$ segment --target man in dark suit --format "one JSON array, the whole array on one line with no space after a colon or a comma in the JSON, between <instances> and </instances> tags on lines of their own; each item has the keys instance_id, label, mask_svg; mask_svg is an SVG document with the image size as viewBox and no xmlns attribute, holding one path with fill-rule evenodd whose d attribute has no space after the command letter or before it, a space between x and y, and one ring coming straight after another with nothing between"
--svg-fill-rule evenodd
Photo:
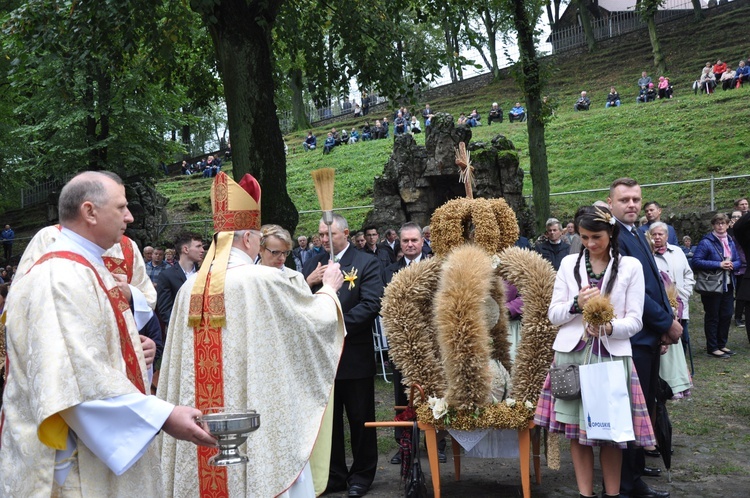
<instances>
[{"instance_id":1,"label":"man in dark suit","mask_svg":"<svg viewBox=\"0 0 750 498\"><path fill-rule=\"evenodd\" d=\"M359 251L349 243L349 232L347 220L336 213L331 229L333 241L329 241L328 227L321 221L319 225L319 232L324 249L331 250L345 277L345 283L338 292L347 332L334 386L333 432L330 469L327 491L342 491L348 488L348 496L353 497L365 496L374 479L378 457L376 429L363 427L365 422L375 420L374 382L375 372L375 362L372 330L374 321L380 311L380 302L383 292L383 272L378 260L363 251ZM331 256L325 251L310 259L303 269L303 274L314 293L321 285L323 274ZM353 463L349 470L346 464L344 429L344 409L349 422Z\"/></svg>"},{"instance_id":2,"label":"man in dark suit","mask_svg":"<svg viewBox=\"0 0 750 498\"><path fill-rule=\"evenodd\" d=\"M187 278L198 270L198 265L202 261L205 252L201 236L195 233L183 232L176 238L174 247L178 258L177 263L161 272L157 281L157 300L156 307L159 318L166 331L169 323L175 298L180 288Z\"/></svg>"},{"instance_id":3,"label":"man in dark suit","mask_svg":"<svg viewBox=\"0 0 750 498\"><path fill-rule=\"evenodd\" d=\"M423 232L418 223L408 222L401 226L399 234L399 241L403 256L386 268L385 273L386 286L391 282L393 275L410 265L418 263L427 257L423 249L426 245L424 241ZM408 399L402 381L402 375L400 371L394 368L393 372L394 398L395 406L404 406L408 404ZM438 454L439 462L443 463L447 461L445 453L446 442L443 438L439 443ZM390 459L391 464L401 464L400 450ZM401 440L403 428L395 428L394 435L397 442Z\"/></svg>"},{"instance_id":4,"label":"man in dark suit","mask_svg":"<svg viewBox=\"0 0 750 498\"><path fill-rule=\"evenodd\" d=\"M395 263L398 258L398 254L400 249L400 245L396 231L393 229L387 229L385 233L385 239L380 245L383 249L387 251L390 258L391 263Z\"/></svg>"},{"instance_id":5,"label":"man in dark suit","mask_svg":"<svg viewBox=\"0 0 750 498\"><path fill-rule=\"evenodd\" d=\"M365 239L365 245L363 249L363 252L373 255L379 262L383 271L392 263L388 250L378 243L379 236L377 228L374 226L369 226L364 229Z\"/></svg>"},{"instance_id":6,"label":"man in dark suit","mask_svg":"<svg viewBox=\"0 0 750 498\"><path fill-rule=\"evenodd\" d=\"M641 208L642 197L640 185L634 180L629 178L621 178L612 183L608 200L610 210L621 226L622 234L618 237L620 254L634 257L642 263L646 293L644 301L643 329L631 338L632 360L638 374L649 412L653 413L659 374L659 365L660 353L665 352L668 345L676 342L683 331L679 321L675 319L658 269L645 236L636 226ZM632 446L623 451L622 475L620 487L621 496L648 498L664 498L669 496L669 492L650 488L642 479L645 467L645 456L643 448ZM670 448L662 448L662 451L670 451Z\"/></svg>"}]
</instances>

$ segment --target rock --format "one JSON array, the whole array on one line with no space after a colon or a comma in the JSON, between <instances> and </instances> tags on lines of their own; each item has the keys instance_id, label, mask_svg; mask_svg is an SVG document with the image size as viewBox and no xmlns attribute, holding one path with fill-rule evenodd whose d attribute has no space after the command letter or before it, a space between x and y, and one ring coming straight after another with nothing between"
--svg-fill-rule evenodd
<instances>
[{"instance_id":1,"label":"rock","mask_svg":"<svg viewBox=\"0 0 750 498\"><path fill-rule=\"evenodd\" d=\"M425 146L418 146L411 135L404 135L396 138L391 156L385 166L382 175L375 178L373 192L374 209L368 214L366 225L374 225L380 229L397 228L406 221L413 221L423 226L428 224L434 210L451 199L465 195L464 185L459 182L458 168L455 164L455 152L460 142L465 142L470 153L476 181L474 197L494 198L503 197L519 216L522 227L531 227L530 213L523 198L523 172L519 166L518 154L512 142L503 135L498 135L489 142L471 142L471 128L464 126L454 126L453 116L446 113L437 113L433 119L431 126L426 128Z\"/></svg>"}]
</instances>

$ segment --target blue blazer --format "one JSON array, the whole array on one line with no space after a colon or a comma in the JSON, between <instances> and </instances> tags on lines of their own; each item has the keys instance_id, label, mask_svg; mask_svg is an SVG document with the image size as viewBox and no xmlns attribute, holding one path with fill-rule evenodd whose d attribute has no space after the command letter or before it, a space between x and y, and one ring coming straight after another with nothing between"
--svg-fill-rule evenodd
<instances>
[{"instance_id":1,"label":"blue blazer","mask_svg":"<svg viewBox=\"0 0 750 498\"><path fill-rule=\"evenodd\" d=\"M621 255L634 257L639 260L642 266L645 285L645 293L643 319L643 329L631 338L631 346L642 346L655 347L659 345L661 336L669 330L673 322L673 312L659 271L644 235L640 230L636 230L637 236L633 235L624 224L620 224L619 251Z\"/></svg>"}]
</instances>

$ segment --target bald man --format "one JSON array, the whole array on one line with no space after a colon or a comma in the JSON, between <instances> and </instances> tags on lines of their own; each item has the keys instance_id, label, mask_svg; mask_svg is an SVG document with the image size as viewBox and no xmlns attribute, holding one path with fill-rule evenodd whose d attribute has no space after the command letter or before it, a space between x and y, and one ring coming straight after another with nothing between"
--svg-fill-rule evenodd
<instances>
[{"instance_id":1,"label":"bald man","mask_svg":"<svg viewBox=\"0 0 750 498\"><path fill-rule=\"evenodd\" d=\"M147 395L146 362L135 322L120 286L104 263L101 255L119 241L132 218L121 179L112 173L86 171L73 178L62 190L59 198L60 236L12 290L7 303L8 373L0 432L0 496L130 496L140 493L163 496L158 454L152 442L158 431L201 445L214 446L216 441L194 421L202 413L194 408L176 406Z\"/></svg>"}]
</instances>

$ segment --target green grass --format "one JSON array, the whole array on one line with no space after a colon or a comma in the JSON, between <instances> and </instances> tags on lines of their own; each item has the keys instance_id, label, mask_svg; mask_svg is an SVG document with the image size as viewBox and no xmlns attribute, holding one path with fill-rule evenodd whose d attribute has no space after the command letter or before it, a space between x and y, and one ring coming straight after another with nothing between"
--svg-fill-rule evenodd
<instances>
[{"instance_id":1,"label":"green grass","mask_svg":"<svg viewBox=\"0 0 750 498\"><path fill-rule=\"evenodd\" d=\"M750 154L750 125L747 116L750 87L711 95L693 95L690 86L707 60L723 59L735 66L746 50L727 34L750 22L750 7L742 7L695 24L690 18L658 26L669 69L667 74L675 86L675 99L646 104L635 104L636 80L644 68L657 80L658 75L653 72L651 49L644 31L601 44L596 54L574 53L545 58L551 76L547 92L558 105L555 117L547 128L546 139L551 193L607 187L613 179L627 174L646 184L747 173L747 158ZM319 209L309 171L326 166L336 169L335 208L372 205L373 179L381 174L392 150L393 139L366 142L339 147L326 156L321 149L305 153L301 146L307 131L298 131L284 137L290 151L287 158L288 192L300 212ZM433 110L457 114L477 107L485 119L491 102L498 101L506 114L514 102L525 100L512 78L507 76L477 91L429 101ZM209 219L208 180L192 178L160 182L159 190L170 197L170 215L177 221ZM710 202L708 182L644 189L644 198L659 200L665 207L665 214L708 211ZM527 127L523 123L511 123L506 122L472 129L473 140L488 140L500 133L508 137L518 149L522 170L529 172ZM606 197L605 193L551 196L552 214L568 219L578 206ZM750 179L717 182L716 205L723 210L729 207L732 200L750 191ZM318 213L301 213L297 234L317 232ZM576 113L571 108L580 90L586 89L593 101L592 111ZM611 85L616 85L623 101L622 107L604 109L605 97ZM361 228L369 208L344 212L353 230ZM350 118L334 124L337 129L361 127L365 120ZM330 126L313 128L321 144ZM524 180L524 193L531 195L533 179L527 174ZM387 113L369 114L370 123ZM416 136L418 143L424 144L424 134ZM423 107L422 101L413 107L418 111Z\"/></svg>"}]
</instances>

